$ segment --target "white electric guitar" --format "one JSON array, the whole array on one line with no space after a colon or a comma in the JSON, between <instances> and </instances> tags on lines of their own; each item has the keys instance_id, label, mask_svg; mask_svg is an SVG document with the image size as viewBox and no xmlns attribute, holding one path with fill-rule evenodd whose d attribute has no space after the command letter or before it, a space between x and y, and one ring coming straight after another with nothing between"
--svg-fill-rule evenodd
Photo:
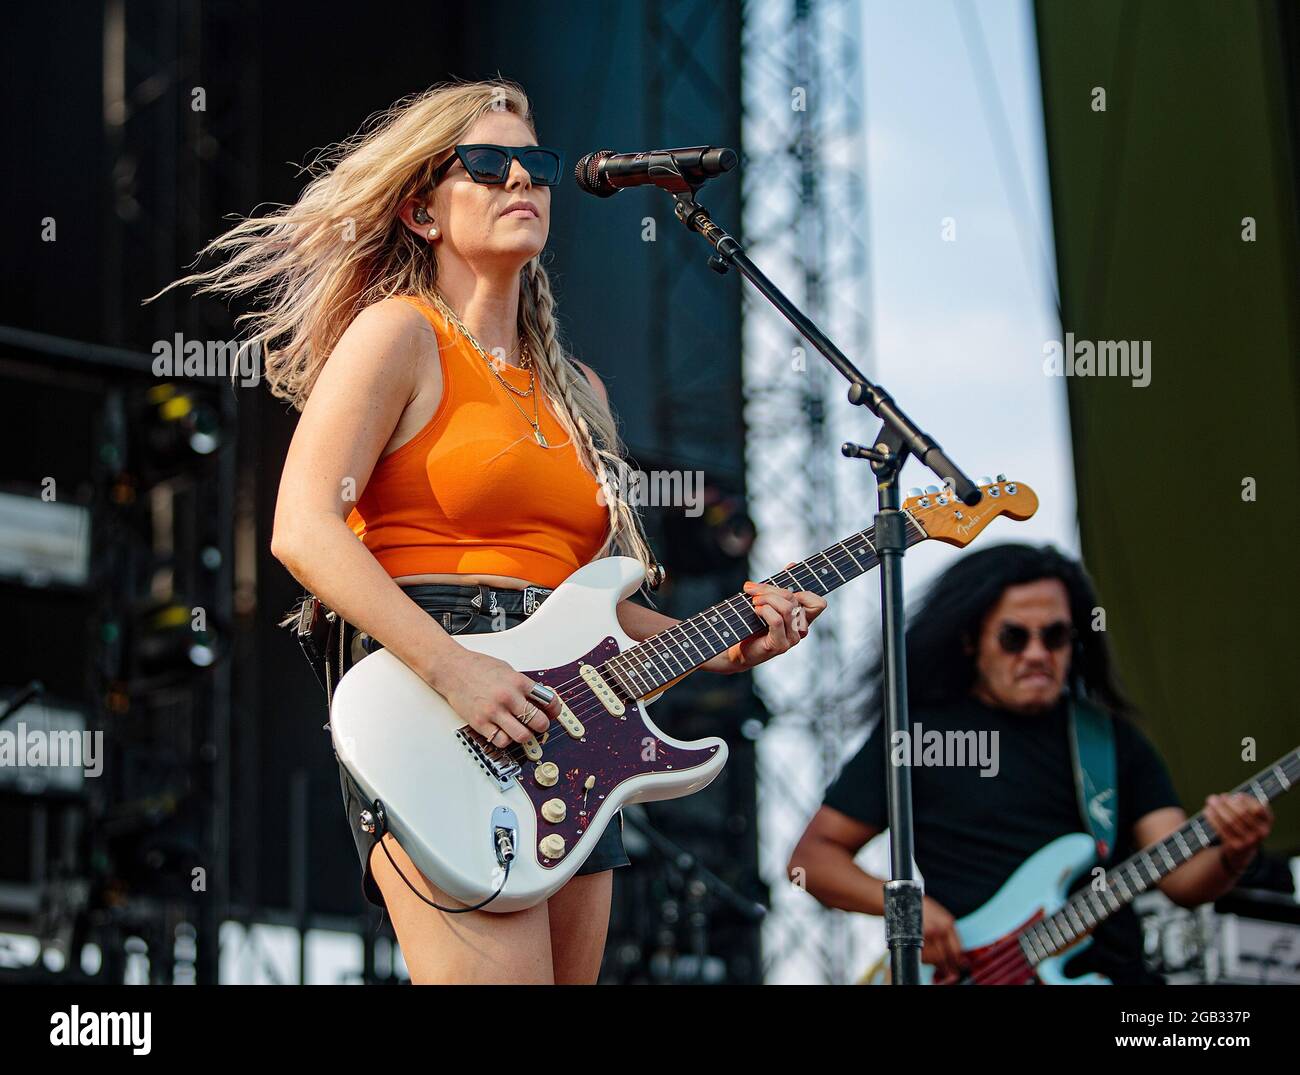
<instances>
[{"instance_id":1,"label":"white electric guitar","mask_svg":"<svg viewBox=\"0 0 1300 1075\"><path fill-rule=\"evenodd\" d=\"M567 578L526 621L506 631L456 636L462 646L500 659L558 693L565 709L541 738L498 749L461 719L445 699L385 648L362 658L341 678L333 696L330 725L336 755L371 801L380 801L388 829L427 879L457 900L495 912L519 911L547 899L576 873L615 814L625 804L682 797L710 784L725 763L728 748L720 738L681 742L666 735L646 717L643 705L722 651L767 628L745 593L736 594L638 644L618 624L616 605L637 590L643 579L642 565L629 557L596 559ZM983 498L973 509L957 501L948 489L932 490L903 502L908 545L931 538L964 547L1000 514L1022 521L1035 513L1039 502L1031 488L1000 479L982 484ZM780 586L826 594L877 565L873 528L860 532L764 581Z\"/></svg>"}]
</instances>

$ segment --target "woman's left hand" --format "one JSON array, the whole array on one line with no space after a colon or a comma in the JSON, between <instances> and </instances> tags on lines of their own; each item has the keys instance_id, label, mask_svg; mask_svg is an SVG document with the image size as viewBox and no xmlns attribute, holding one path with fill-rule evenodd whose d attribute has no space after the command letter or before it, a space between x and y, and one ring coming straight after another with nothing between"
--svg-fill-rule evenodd
<instances>
[{"instance_id":1,"label":"woman's left hand","mask_svg":"<svg viewBox=\"0 0 1300 1075\"><path fill-rule=\"evenodd\" d=\"M736 672L748 670L791 648L808 635L810 624L828 605L824 598L810 591L795 592L773 585L747 581L744 586L745 593L750 596L758 616L767 623L767 630L730 647L723 656L730 661L730 671Z\"/></svg>"}]
</instances>

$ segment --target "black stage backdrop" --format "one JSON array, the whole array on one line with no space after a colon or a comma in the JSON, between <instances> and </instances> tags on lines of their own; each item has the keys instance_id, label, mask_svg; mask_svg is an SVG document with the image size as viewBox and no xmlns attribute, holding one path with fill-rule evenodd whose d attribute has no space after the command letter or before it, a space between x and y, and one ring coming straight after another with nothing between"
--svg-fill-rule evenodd
<instances>
[{"instance_id":1,"label":"black stage backdrop","mask_svg":"<svg viewBox=\"0 0 1300 1075\"><path fill-rule=\"evenodd\" d=\"M513 5L168 3L90 4L58 1L7 7L1 115L6 141L0 325L140 354L175 333L229 340L233 313L220 304L172 296L145 308L139 301L182 272L200 245L259 204L293 200L305 181L297 166L395 100L449 78L507 77L521 82L532 99L542 141L564 150L567 172L585 151L708 144L739 147L739 3ZM707 246L676 223L667 194L644 189L597 201L567 179L556 192L549 263L571 349L604 377L635 461L643 468L693 469L743 508L745 432L741 406L739 282L706 269ZM361 911L356 860L343 820L322 694L288 635L273 625L300 590L267 548L280 468L295 418L260 385L234 393L235 531L226 535L234 560L230 742L216 744L229 769L228 838L230 897L236 909L351 916ZM746 890L756 884L752 752L733 732L747 717L762 716L746 676L722 696L686 681L655 708L668 730L705 711L722 715L708 727L734 738L733 777L699 808L728 833L729 863L710 863ZM89 428L102 398L81 399L69 388L32 387L19 378L8 395L10 424L0 479L28 485L50 470L60 427ZM76 629L30 628L53 616L54 599L6 585L11 597L45 609L20 623L6 619L0 644L0 686L32 678L35 648L73 684L66 693L96 705L85 667L96 658L81 621ZM738 588L747 574L744 561L722 557L705 567L686 560L711 534L683 534L652 509L650 522L672 579L659 604L682 616ZM706 202L721 223L740 232L739 174L711 185ZM92 447L59 472L90 482ZM66 360L36 359L58 381ZM758 974L755 941L743 975ZM41 233L47 217L56 221L56 241ZM50 436L25 435L34 422Z\"/></svg>"}]
</instances>

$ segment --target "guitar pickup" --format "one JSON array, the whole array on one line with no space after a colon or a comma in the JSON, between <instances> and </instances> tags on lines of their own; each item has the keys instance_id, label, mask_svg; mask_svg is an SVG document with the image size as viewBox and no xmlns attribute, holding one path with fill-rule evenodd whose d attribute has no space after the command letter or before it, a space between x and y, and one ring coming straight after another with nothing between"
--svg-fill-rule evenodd
<instances>
[{"instance_id":1,"label":"guitar pickup","mask_svg":"<svg viewBox=\"0 0 1300 1075\"><path fill-rule=\"evenodd\" d=\"M561 709L557 718L560 724L571 738L580 739L585 735L585 727L562 699L561 702Z\"/></svg>"},{"instance_id":2,"label":"guitar pickup","mask_svg":"<svg viewBox=\"0 0 1300 1075\"><path fill-rule=\"evenodd\" d=\"M530 761L537 762L541 761L543 754L541 745L535 736L530 735L528 739L524 741L522 745L526 756Z\"/></svg>"},{"instance_id":3,"label":"guitar pickup","mask_svg":"<svg viewBox=\"0 0 1300 1075\"><path fill-rule=\"evenodd\" d=\"M612 689L599 673L596 668L589 664L582 664L579 670L582 677L602 704L611 715L622 717L625 712L625 706Z\"/></svg>"}]
</instances>

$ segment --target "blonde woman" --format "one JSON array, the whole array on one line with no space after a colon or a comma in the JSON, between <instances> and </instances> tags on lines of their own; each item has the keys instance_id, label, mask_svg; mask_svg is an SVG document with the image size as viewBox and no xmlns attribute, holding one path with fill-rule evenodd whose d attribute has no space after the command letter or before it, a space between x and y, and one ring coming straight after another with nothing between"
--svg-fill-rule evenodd
<instances>
[{"instance_id":1,"label":"blonde woman","mask_svg":"<svg viewBox=\"0 0 1300 1075\"><path fill-rule=\"evenodd\" d=\"M558 336L554 300L540 257L547 243L553 187L562 178L559 154L539 145L527 97L513 82L449 83L399 103L329 155L295 204L237 225L205 250L225 257L220 267L184 278L204 291L259 296L248 340L262 349L270 389L302 411L282 472L271 551L305 587L357 628L364 650L383 645L446 698L463 720L501 747L542 733L559 706L538 707L525 696L532 682L503 661L464 649L453 636L514 626L572 572L597 557L621 552L654 567L637 514L621 494L628 472L604 387L591 368L567 358ZM626 864L620 825L609 825L578 875L544 904L515 913L444 913L431 905L460 906L422 876L390 834L377 844L359 828L360 794L340 765L342 789L361 860L364 893L389 911L412 981L432 983L594 983L606 938L614 866ZM794 645L826 603L817 595L746 584L768 628L703 666L723 674L747 669ZM633 601L618 606L620 625L639 641L677 622Z\"/></svg>"}]
</instances>

